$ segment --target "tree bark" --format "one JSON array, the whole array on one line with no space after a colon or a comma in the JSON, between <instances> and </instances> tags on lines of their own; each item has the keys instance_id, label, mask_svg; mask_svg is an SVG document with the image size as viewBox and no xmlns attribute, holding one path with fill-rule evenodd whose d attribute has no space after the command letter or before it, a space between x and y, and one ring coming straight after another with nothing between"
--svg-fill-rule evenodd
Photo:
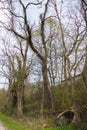
<instances>
[{"instance_id":1,"label":"tree bark","mask_svg":"<svg viewBox=\"0 0 87 130\"><path fill-rule=\"evenodd\" d=\"M74 110L74 116L73 123L78 123L82 120L81 119L79 111L79 106L77 102L76 101L75 93L76 89L75 91L76 84L75 81L76 83L75 78L76 77L72 77L70 74L70 76L72 87L72 104L73 102L72 106Z\"/></svg>"},{"instance_id":2,"label":"tree bark","mask_svg":"<svg viewBox=\"0 0 87 130\"><path fill-rule=\"evenodd\" d=\"M24 101L24 84L20 84L18 87L17 92L17 116L20 117L23 115L23 111Z\"/></svg>"},{"instance_id":3,"label":"tree bark","mask_svg":"<svg viewBox=\"0 0 87 130\"><path fill-rule=\"evenodd\" d=\"M86 54L85 61L82 74L84 85L85 83L85 88L87 92L87 45L86 47Z\"/></svg>"},{"instance_id":4,"label":"tree bark","mask_svg":"<svg viewBox=\"0 0 87 130\"><path fill-rule=\"evenodd\" d=\"M52 98L51 91L49 87L49 84L47 72L47 64L45 59L42 63L42 70L43 76L44 90L44 95L46 103L46 105L48 108L48 110L52 110L53 108L53 103Z\"/></svg>"},{"instance_id":5,"label":"tree bark","mask_svg":"<svg viewBox=\"0 0 87 130\"><path fill-rule=\"evenodd\" d=\"M79 107L75 100L74 101L73 105L74 113L74 118L72 123L77 123L81 122L81 120L80 113L78 111Z\"/></svg>"}]
</instances>

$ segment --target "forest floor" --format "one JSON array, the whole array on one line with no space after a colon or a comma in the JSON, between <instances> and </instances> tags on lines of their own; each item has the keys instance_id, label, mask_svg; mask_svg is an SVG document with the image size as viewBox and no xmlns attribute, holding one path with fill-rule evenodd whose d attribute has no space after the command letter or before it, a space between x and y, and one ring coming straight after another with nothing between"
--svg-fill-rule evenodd
<instances>
[{"instance_id":1,"label":"forest floor","mask_svg":"<svg viewBox=\"0 0 87 130\"><path fill-rule=\"evenodd\" d=\"M78 125L72 124L65 126L61 126L56 127L54 126L55 127L48 126L50 127L42 128L41 126L39 127L38 123L34 121L33 120L32 124L27 125L26 123L18 121L19 120L15 120L5 115L0 112L0 130L87 130L87 121L86 123L76 124ZM39 123L39 120L38 121Z\"/></svg>"}]
</instances>

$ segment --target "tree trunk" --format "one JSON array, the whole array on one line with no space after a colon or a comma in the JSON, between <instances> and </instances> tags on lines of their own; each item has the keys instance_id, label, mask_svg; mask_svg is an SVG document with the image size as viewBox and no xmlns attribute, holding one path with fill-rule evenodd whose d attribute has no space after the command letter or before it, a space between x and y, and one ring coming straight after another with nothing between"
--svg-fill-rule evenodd
<instances>
[{"instance_id":1,"label":"tree trunk","mask_svg":"<svg viewBox=\"0 0 87 130\"><path fill-rule=\"evenodd\" d=\"M23 115L23 111L24 101L24 84L20 84L18 87L17 92L17 116L20 117Z\"/></svg>"},{"instance_id":2,"label":"tree trunk","mask_svg":"<svg viewBox=\"0 0 87 130\"><path fill-rule=\"evenodd\" d=\"M72 123L77 123L81 122L81 120L80 113L78 111L79 107L77 103L74 101L73 105L74 113L74 118Z\"/></svg>"},{"instance_id":3,"label":"tree trunk","mask_svg":"<svg viewBox=\"0 0 87 130\"><path fill-rule=\"evenodd\" d=\"M74 116L73 123L78 123L82 120L81 119L79 111L79 106L77 102L75 101L77 100L75 96L75 92L76 90L75 89L76 85L75 81L76 83L75 78L76 77L71 78L73 77L69 78L71 79L72 87L72 100L74 112Z\"/></svg>"},{"instance_id":4,"label":"tree trunk","mask_svg":"<svg viewBox=\"0 0 87 130\"><path fill-rule=\"evenodd\" d=\"M82 74L84 85L85 83L85 88L87 92L87 45L86 47L86 54L85 61Z\"/></svg>"},{"instance_id":5,"label":"tree trunk","mask_svg":"<svg viewBox=\"0 0 87 130\"><path fill-rule=\"evenodd\" d=\"M42 61L42 70L43 76L44 90L44 95L46 103L46 105L48 109L48 110L52 110L53 108L53 103L52 98L51 91L49 87L49 84L47 72L47 65L45 59L43 63Z\"/></svg>"}]
</instances>

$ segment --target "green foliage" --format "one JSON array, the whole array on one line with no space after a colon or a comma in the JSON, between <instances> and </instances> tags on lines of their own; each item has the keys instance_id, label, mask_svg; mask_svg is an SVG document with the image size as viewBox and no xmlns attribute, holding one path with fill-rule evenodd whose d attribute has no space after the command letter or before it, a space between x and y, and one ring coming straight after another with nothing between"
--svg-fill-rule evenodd
<instances>
[{"instance_id":1,"label":"green foliage","mask_svg":"<svg viewBox=\"0 0 87 130\"><path fill-rule=\"evenodd\" d=\"M75 125L76 130L87 130L87 122L83 122L85 123L80 123Z\"/></svg>"},{"instance_id":2,"label":"green foliage","mask_svg":"<svg viewBox=\"0 0 87 130\"><path fill-rule=\"evenodd\" d=\"M72 103L71 100L70 96L68 99L66 96L65 92L65 88L64 87L66 86L62 85L58 85L60 86L55 86L52 90L54 103L55 109L58 113L59 113L64 110L70 108ZM70 95L69 93L68 97Z\"/></svg>"},{"instance_id":3,"label":"green foliage","mask_svg":"<svg viewBox=\"0 0 87 130\"><path fill-rule=\"evenodd\" d=\"M24 103L25 103L24 108L24 113L28 115L29 116L33 117L34 118L38 118L39 115L40 117L40 109L41 105L42 93L42 89L40 88L35 87L34 85L29 85L31 86L27 86L25 90L25 94Z\"/></svg>"},{"instance_id":4,"label":"green foliage","mask_svg":"<svg viewBox=\"0 0 87 130\"><path fill-rule=\"evenodd\" d=\"M24 113L34 118L35 118L39 117L40 113L41 106L42 100L42 95L43 91L42 84L41 86L39 82L38 86L36 85L30 85L26 87L25 92L25 102L24 109ZM59 85L61 86L56 86L52 87L52 95L54 103L54 105L56 113L60 113L62 111L71 107L71 102L70 98L67 100L69 101L67 101L64 90L64 86L63 86ZM49 116L45 106L45 103L44 105L44 112L45 116Z\"/></svg>"},{"instance_id":5,"label":"green foliage","mask_svg":"<svg viewBox=\"0 0 87 130\"><path fill-rule=\"evenodd\" d=\"M78 111L80 114L82 122L83 121L87 121L87 95L84 84L82 79L80 78L81 79L77 80L76 85L76 89L74 97L76 102L78 105Z\"/></svg>"}]
</instances>

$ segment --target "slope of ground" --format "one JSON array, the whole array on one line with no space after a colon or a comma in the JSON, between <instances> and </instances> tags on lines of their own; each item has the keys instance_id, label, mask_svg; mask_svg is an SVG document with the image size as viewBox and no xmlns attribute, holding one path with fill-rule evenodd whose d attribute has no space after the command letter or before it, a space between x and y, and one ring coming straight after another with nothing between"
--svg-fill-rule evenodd
<instances>
[{"instance_id":1,"label":"slope of ground","mask_svg":"<svg viewBox=\"0 0 87 130\"><path fill-rule=\"evenodd\" d=\"M16 121L15 121L12 119L8 117L7 117L1 113L0 114L0 119L3 123L9 130L29 130L29 128L25 125L21 123L19 123ZM7 129L4 129L5 127L3 128L2 126L4 125L1 125L0 130L5 130ZM2 128L2 129L1 129L1 128Z\"/></svg>"}]
</instances>

